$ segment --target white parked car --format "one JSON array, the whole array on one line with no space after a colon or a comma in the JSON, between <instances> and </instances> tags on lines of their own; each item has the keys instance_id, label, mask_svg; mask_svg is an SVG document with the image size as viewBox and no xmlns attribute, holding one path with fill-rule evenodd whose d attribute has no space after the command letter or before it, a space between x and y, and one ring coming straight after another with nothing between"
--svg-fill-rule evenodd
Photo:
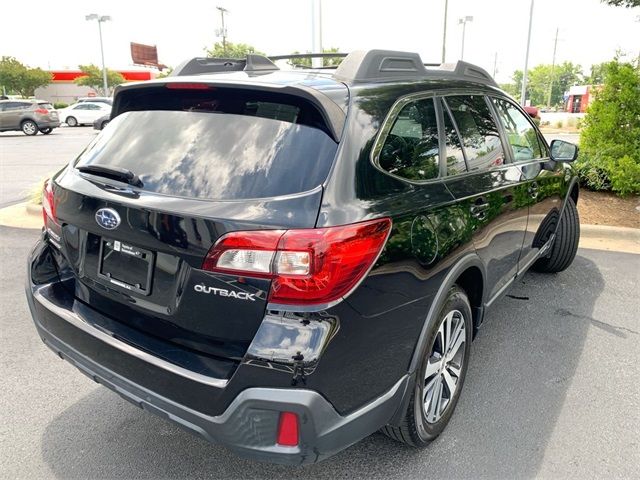
<instances>
[{"instance_id":1,"label":"white parked car","mask_svg":"<svg viewBox=\"0 0 640 480\"><path fill-rule=\"evenodd\" d=\"M68 126L73 127L85 124L92 124L97 119L111 112L111 105L95 102L82 102L80 103L76 103L58 111L60 121L66 123Z\"/></svg>"}]
</instances>

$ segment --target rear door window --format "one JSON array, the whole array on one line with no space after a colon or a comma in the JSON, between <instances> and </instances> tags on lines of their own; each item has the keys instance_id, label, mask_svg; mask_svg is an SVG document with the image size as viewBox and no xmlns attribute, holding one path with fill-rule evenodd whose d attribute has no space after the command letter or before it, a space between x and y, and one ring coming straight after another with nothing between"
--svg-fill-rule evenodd
<instances>
[{"instance_id":1,"label":"rear door window","mask_svg":"<svg viewBox=\"0 0 640 480\"><path fill-rule=\"evenodd\" d=\"M469 171L492 168L504 164L504 151L500 138L498 128L484 96L480 95L470 95L468 96L448 96L445 100L453 117L462 141L467 161L467 167Z\"/></svg>"},{"instance_id":2,"label":"rear door window","mask_svg":"<svg viewBox=\"0 0 640 480\"><path fill-rule=\"evenodd\" d=\"M175 196L208 199L238 199L263 198L298 193L310 190L324 183L335 156L337 145L323 127L322 117L314 106L297 97L272 93L218 88L212 91L150 90L133 99L127 99L126 112L117 116L78 159L77 166L93 164L124 168L137 174L143 183L144 190Z\"/></svg>"},{"instance_id":3,"label":"rear door window","mask_svg":"<svg viewBox=\"0 0 640 480\"><path fill-rule=\"evenodd\" d=\"M433 98L416 100L406 105L397 116L380 152L378 162L381 168L388 172L410 180L428 180L438 177L439 169L439 142L436 115Z\"/></svg>"}]
</instances>

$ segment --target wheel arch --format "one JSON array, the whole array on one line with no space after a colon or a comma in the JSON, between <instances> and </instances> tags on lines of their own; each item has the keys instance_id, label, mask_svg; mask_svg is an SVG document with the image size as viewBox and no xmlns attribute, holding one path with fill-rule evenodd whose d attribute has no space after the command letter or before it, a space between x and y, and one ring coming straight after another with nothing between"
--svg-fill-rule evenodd
<instances>
[{"instance_id":1,"label":"wheel arch","mask_svg":"<svg viewBox=\"0 0 640 480\"><path fill-rule=\"evenodd\" d=\"M436 316L447 298L447 294L452 286L457 285L466 292L472 307L473 323L473 336L483 319L486 288L486 274L484 266L477 254L471 253L459 259L449 271L440 286L429 309L419 336L409 365L408 372L410 379L402 399L394 415L388 423L392 425L397 425L402 421L412 395L415 383L415 372L419 369L421 358L421 352L427 339L429 326Z\"/></svg>"}]
</instances>

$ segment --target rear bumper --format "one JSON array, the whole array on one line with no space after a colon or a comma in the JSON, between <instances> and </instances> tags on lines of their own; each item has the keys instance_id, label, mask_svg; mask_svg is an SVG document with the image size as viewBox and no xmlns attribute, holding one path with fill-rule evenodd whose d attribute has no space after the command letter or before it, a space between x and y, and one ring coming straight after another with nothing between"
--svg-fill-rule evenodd
<instances>
[{"instance_id":1,"label":"rear bumper","mask_svg":"<svg viewBox=\"0 0 640 480\"><path fill-rule=\"evenodd\" d=\"M39 129L48 128L56 128L60 126L60 121L54 120L56 121L44 121L40 120L36 122Z\"/></svg>"},{"instance_id":2,"label":"rear bumper","mask_svg":"<svg viewBox=\"0 0 640 480\"><path fill-rule=\"evenodd\" d=\"M155 357L113 337L82 319L82 310L60 302L54 292L61 287L55 284L33 285L29 270L26 292L31 312L38 332L45 344L63 359L68 361L93 380L111 389L133 404L178 424L212 442L221 443L243 456L282 464L301 464L317 462L347 447L374 432L389 421L395 413L409 383L409 376L402 377L384 394L344 417L318 392L306 389L282 388L249 388L242 390L220 415L207 415L195 409L158 392L167 388L188 390L190 395L200 395L202 402L212 402L225 390L228 380L205 377ZM277 446L276 439L279 416L282 411L296 412L300 421L300 441L298 447Z\"/></svg>"}]
</instances>

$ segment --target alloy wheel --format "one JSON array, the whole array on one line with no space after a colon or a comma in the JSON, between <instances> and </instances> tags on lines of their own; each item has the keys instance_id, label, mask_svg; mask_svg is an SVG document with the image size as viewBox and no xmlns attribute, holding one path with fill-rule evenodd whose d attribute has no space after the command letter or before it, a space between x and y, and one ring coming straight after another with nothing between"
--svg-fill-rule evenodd
<instances>
[{"instance_id":1,"label":"alloy wheel","mask_svg":"<svg viewBox=\"0 0 640 480\"><path fill-rule=\"evenodd\" d=\"M449 406L460 383L465 355L465 344L467 340L466 322L463 314L457 310L452 310L444 317L438 329L425 370L423 394L423 410L427 422L432 424L437 422L443 415Z\"/></svg>"},{"instance_id":2,"label":"alloy wheel","mask_svg":"<svg viewBox=\"0 0 640 480\"><path fill-rule=\"evenodd\" d=\"M37 131L37 127L35 123L28 121L23 123L22 128L23 132L27 135L34 135Z\"/></svg>"}]
</instances>

